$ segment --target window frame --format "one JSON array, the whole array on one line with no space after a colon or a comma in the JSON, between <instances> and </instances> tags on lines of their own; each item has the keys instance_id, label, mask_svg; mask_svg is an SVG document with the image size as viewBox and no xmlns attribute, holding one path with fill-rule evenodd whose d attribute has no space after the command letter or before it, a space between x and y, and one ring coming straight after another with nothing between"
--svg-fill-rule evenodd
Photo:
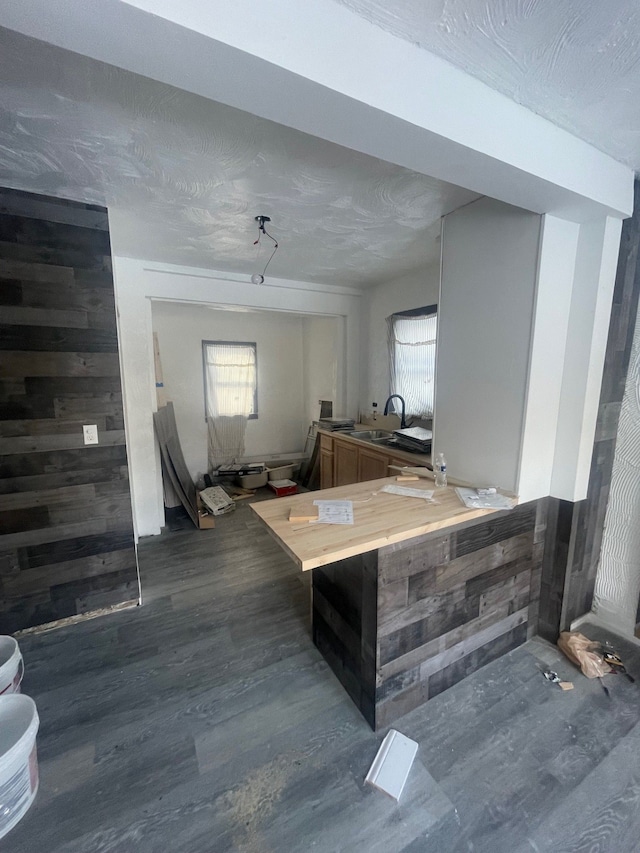
<instances>
[{"instance_id":1,"label":"window frame","mask_svg":"<svg viewBox=\"0 0 640 853\"><path fill-rule=\"evenodd\" d=\"M427 415L414 413L407 411L406 416L409 418L433 419L435 412L435 384L437 357L438 303L417 308L394 312L387 317L388 333L389 382L389 395L398 394L403 397L401 390L391 388L392 384L395 367L392 363L396 356L395 351L395 347L391 347L391 336L393 333L393 324L395 319L423 317L436 317L436 341L434 345L433 397L431 414Z\"/></svg>"},{"instance_id":2,"label":"window frame","mask_svg":"<svg viewBox=\"0 0 640 853\"><path fill-rule=\"evenodd\" d=\"M248 421L258 419L259 415L258 408L258 365L257 346L256 342L252 342L213 340L202 340L203 387L204 412L205 422L208 422L207 409L207 372L208 368L207 357L207 346L248 347L253 348L255 371L255 384L253 398L253 412L247 416Z\"/></svg>"}]
</instances>

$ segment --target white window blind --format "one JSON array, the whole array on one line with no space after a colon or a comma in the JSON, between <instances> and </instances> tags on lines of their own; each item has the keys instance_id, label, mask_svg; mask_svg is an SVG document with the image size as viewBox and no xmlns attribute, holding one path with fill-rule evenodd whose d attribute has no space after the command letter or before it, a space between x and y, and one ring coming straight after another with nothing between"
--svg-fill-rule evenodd
<instances>
[{"instance_id":1,"label":"white window blind","mask_svg":"<svg viewBox=\"0 0 640 853\"><path fill-rule=\"evenodd\" d=\"M203 355L205 374L205 398L207 418L243 416L248 418L257 416L257 359L255 343L247 343L203 341Z\"/></svg>"},{"instance_id":2,"label":"white window blind","mask_svg":"<svg viewBox=\"0 0 640 853\"><path fill-rule=\"evenodd\" d=\"M413 312L392 315L387 319L388 331L390 366L390 394L400 394L405 400L407 415L426 418L433 417L434 401L437 313L433 307L420 314Z\"/></svg>"}]
</instances>

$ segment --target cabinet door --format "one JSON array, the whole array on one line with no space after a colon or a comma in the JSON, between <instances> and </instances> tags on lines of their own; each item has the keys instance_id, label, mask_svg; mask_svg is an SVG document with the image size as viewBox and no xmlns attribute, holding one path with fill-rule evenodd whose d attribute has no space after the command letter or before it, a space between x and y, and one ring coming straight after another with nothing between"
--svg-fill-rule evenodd
<instances>
[{"instance_id":1,"label":"cabinet door","mask_svg":"<svg viewBox=\"0 0 640 853\"><path fill-rule=\"evenodd\" d=\"M323 489L332 488L334 484L334 453L321 448L320 455L320 488Z\"/></svg>"},{"instance_id":2,"label":"cabinet door","mask_svg":"<svg viewBox=\"0 0 640 853\"><path fill-rule=\"evenodd\" d=\"M358 472L358 481L362 482L389 476L388 466L389 460L388 455L361 447L359 449Z\"/></svg>"},{"instance_id":3,"label":"cabinet door","mask_svg":"<svg viewBox=\"0 0 640 853\"><path fill-rule=\"evenodd\" d=\"M358 482L358 445L347 443L343 443L338 440L334 440L334 486L347 485Z\"/></svg>"}]
</instances>

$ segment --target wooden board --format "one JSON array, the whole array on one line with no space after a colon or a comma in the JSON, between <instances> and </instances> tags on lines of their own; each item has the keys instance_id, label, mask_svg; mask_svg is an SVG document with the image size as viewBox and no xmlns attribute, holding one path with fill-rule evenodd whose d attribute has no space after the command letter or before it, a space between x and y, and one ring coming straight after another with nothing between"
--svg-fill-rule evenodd
<instances>
[{"instance_id":1,"label":"wooden board","mask_svg":"<svg viewBox=\"0 0 640 853\"><path fill-rule=\"evenodd\" d=\"M314 492L314 499L327 500L351 500L354 504L354 525L291 524L289 520L290 510L309 505L309 495L302 495L278 501L270 501L253 504L251 508L303 571L326 565L346 558L448 528L497 513L493 510L468 509L460 501L452 487L437 490L437 503L431 504L418 499L379 492L383 485L395 483L395 476L361 483ZM425 480L422 488L428 491L432 484Z\"/></svg>"},{"instance_id":2,"label":"wooden board","mask_svg":"<svg viewBox=\"0 0 640 853\"><path fill-rule=\"evenodd\" d=\"M178 438L173 403L169 403L153 414L154 425L161 454L163 477L168 481L196 527L200 527L198 513L196 489L185 463Z\"/></svg>"}]
</instances>

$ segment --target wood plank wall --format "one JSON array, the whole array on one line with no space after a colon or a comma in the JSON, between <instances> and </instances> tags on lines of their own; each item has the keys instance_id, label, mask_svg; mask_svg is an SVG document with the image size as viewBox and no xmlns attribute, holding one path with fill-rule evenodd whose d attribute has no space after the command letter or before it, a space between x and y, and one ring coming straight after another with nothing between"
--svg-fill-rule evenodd
<instances>
[{"instance_id":1,"label":"wood plank wall","mask_svg":"<svg viewBox=\"0 0 640 853\"><path fill-rule=\"evenodd\" d=\"M640 295L640 182L636 179L634 213L623 225L599 406L587 498L579 503L549 499L549 529L554 529L556 535L548 537L549 547L544 559L540 620L540 634L554 643L560 631L568 629L573 621L591 610L592 605L615 452L619 415L625 387Z\"/></svg>"},{"instance_id":2,"label":"wood plank wall","mask_svg":"<svg viewBox=\"0 0 640 853\"><path fill-rule=\"evenodd\" d=\"M378 663L376 689L376 729L386 725L522 643L537 632L538 607L546 522L546 504L544 500L522 505L509 512L457 531L425 541L413 540L407 548L392 546L379 551L378 578Z\"/></svg>"},{"instance_id":3,"label":"wood plank wall","mask_svg":"<svg viewBox=\"0 0 640 853\"><path fill-rule=\"evenodd\" d=\"M129 487L107 212L101 208L0 188L0 614L0 633L7 633L139 598ZM97 424L100 445L83 446L82 424Z\"/></svg>"},{"instance_id":4,"label":"wood plank wall","mask_svg":"<svg viewBox=\"0 0 640 853\"><path fill-rule=\"evenodd\" d=\"M313 571L313 640L371 726L378 730L536 634L546 525L547 499L520 506L508 513L482 520L445 535L431 534Z\"/></svg>"},{"instance_id":5,"label":"wood plank wall","mask_svg":"<svg viewBox=\"0 0 640 853\"><path fill-rule=\"evenodd\" d=\"M313 599L313 614L312 619L313 641L371 727L375 729L376 632L377 624L377 578L378 552L374 551L316 569L312 573Z\"/></svg>"}]
</instances>

